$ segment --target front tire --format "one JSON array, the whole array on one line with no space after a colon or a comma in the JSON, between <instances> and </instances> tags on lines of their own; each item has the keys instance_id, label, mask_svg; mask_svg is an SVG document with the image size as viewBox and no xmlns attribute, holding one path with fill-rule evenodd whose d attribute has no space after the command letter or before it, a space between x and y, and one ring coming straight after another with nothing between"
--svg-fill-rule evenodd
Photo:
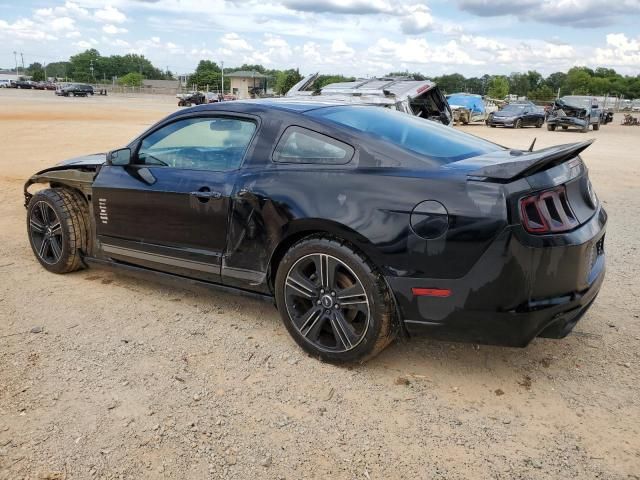
<instances>
[{"instance_id":1,"label":"front tire","mask_svg":"<svg viewBox=\"0 0 640 480\"><path fill-rule=\"evenodd\" d=\"M293 246L286 254L278 266L275 284L277 306L287 330L302 349L311 355L333 363L361 362L373 357L383 350L394 338L395 307L393 297L382 275L378 273L368 260L345 242L333 238L318 236L305 239Z\"/></svg>"},{"instance_id":2,"label":"front tire","mask_svg":"<svg viewBox=\"0 0 640 480\"><path fill-rule=\"evenodd\" d=\"M35 194L30 200L27 211L27 227L30 244L37 259L44 268L54 273L68 273L84 267L82 260L82 254L86 252L88 240L88 220L86 214L86 208L83 204L84 200L77 194L65 189L56 188L43 190Z\"/></svg>"},{"instance_id":3,"label":"front tire","mask_svg":"<svg viewBox=\"0 0 640 480\"><path fill-rule=\"evenodd\" d=\"M547 130L550 131L555 131L556 129L556 125L547 124Z\"/></svg>"},{"instance_id":4,"label":"front tire","mask_svg":"<svg viewBox=\"0 0 640 480\"><path fill-rule=\"evenodd\" d=\"M514 127L514 128L518 129L522 128L522 121L521 119L517 119L515 124Z\"/></svg>"},{"instance_id":5,"label":"front tire","mask_svg":"<svg viewBox=\"0 0 640 480\"><path fill-rule=\"evenodd\" d=\"M543 119L539 119L536 124L535 127L537 128L541 128L544 122L544 120Z\"/></svg>"},{"instance_id":6,"label":"front tire","mask_svg":"<svg viewBox=\"0 0 640 480\"><path fill-rule=\"evenodd\" d=\"M590 119L588 116L586 120L586 125L582 128L581 132L583 133L587 133L589 130L590 123Z\"/></svg>"}]
</instances>

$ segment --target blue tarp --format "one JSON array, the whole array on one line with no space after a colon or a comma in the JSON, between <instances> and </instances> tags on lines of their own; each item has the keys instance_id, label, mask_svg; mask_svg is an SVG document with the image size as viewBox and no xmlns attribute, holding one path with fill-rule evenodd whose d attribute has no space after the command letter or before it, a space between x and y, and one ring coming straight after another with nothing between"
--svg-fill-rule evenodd
<instances>
[{"instance_id":1,"label":"blue tarp","mask_svg":"<svg viewBox=\"0 0 640 480\"><path fill-rule=\"evenodd\" d=\"M469 109L474 113L485 113L485 107L484 102L481 96L477 95L461 94L452 94L446 96L449 105L457 105L465 107Z\"/></svg>"}]
</instances>

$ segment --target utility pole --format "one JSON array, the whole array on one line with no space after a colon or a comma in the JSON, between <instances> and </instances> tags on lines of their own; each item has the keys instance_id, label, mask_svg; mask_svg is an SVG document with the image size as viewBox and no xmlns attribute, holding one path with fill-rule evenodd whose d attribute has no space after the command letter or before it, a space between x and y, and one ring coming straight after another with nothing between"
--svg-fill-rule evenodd
<instances>
[{"instance_id":1,"label":"utility pole","mask_svg":"<svg viewBox=\"0 0 640 480\"><path fill-rule=\"evenodd\" d=\"M222 84L221 89L223 97L224 95L224 61L221 61L221 65L222 79Z\"/></svg>"},{"instance_id":2,"label":"utility pole","mask_svg":"<svg viewBox=\"0 0 640 480\"><path fill-rule=\"evenodd\" d=\"M17 58L17 52L15 51L13 51L15 64L16 73L16 77L19 77L19 72Z\"/></svg>"},{"instance_id":3,"label":"utility pole","mask_svg":"<svg viewBox=\"0 0 640 480\"><path fill-rule=\"evenodd\" d=\"M90 68L91 76L95 83L94 69L93 64L93 59L91 59L90 62Z\"/></svg>"},{"instance_id":4,"label":"utility pole","mask_svg":"<svg viewBox=\"0 0 640 480\"><path fill-rule=\"evenodd\" d=\"M20 51L21 59L21 60L23 72L23 74L25 70L24 61L23 53L21 52Z\"/></svg>"}]
</instances>

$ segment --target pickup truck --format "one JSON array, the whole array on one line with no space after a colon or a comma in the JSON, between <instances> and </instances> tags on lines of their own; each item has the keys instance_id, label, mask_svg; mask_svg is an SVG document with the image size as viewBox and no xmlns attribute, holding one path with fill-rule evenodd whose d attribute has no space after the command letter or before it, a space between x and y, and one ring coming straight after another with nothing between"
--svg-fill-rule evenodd
<instances>
[{"instance_id":1,"label":"pickup truck","mask_svg":"<svg viewBox=\"0 0 640 480\"><path fill-rule=\"evenodd\" d=\"M579 129L583 132L588 132L590 124L596 132L599 128L603 121L604 112L595 98L584 96L565 96L555 100L547 118L547 129L554 132L558 126L565 130L570 127Z\"/></svg>"}]
</instances>

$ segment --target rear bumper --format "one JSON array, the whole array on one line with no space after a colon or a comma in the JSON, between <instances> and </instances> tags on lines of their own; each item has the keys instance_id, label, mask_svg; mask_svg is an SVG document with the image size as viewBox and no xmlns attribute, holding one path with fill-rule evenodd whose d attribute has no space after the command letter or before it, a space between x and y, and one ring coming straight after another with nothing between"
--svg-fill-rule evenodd
<instances>
[{"instance_id":1,"label":"rear bumper","mask_svg":"<svg viewBox=\"0 0 640 480\"><path fill-rule=\"evenodd\" d=\"M568 334L591 305L600 290L605 274L604 238L606 214L602 209L589 222L575 231L555 239L554 244L547 246L528 246L523 244L516 233L509 228L498 237L467 275L457 279L436 279L397 277L386 277L394 293L407 332L412 335L424 334L437 339L519 347L525 347L534 337L562 338ZM449 289L452 293L447 297L414 296L411 288L430 288Z\"/></svg>"}]
</instances>

